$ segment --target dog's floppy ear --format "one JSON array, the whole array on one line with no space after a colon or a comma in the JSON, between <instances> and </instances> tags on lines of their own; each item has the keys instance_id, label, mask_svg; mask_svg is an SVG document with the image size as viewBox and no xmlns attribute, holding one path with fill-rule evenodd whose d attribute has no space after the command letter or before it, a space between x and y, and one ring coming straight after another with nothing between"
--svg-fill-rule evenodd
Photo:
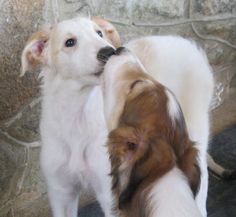
<instances>
[{"instance_id":1,"label":"dog's floppy ear","mask_svg":"<svg viewBox=\"0 0 236 217\"><path fill-rule=\"evenodd\" d=\"M137 137L137 133L135 132L135 128L131 127L123 126L125 127L119 127L113 130L109 133L109 138L108 142L109 146L109 150L110 156L114 156L116 160L117 159L120 159L120 161L115 161L111 163L118 164L122 164L123 169L126 169L132 165L129 164L133 161L132 160L136 155L138 150L141 148L140 145L143 142ZM121 165L117 165L117 166L121 166Z\"/></svg>"},{"instance_id":2,"label":"dog's floppy ear","mask_svg":"<svg viewBox=\"0 0 236 217\"><path fill-rule=\"evenodd\" d=\"M46 44L49 38L49 32L47 31L41 31L34 33L29 39L22 53L21 60L22 67L21 68L21 75L19 76L23 76L25 73L27 71L35 68L35 67L43 62L43 53Z\"/></svg>"},{"instance_id":3,"label":"dog's floppy ear","mask_svg":"<svg viewBox=\"0 0 236 217\"><path fill-rule=\"evenodd\" d=\"M116 29L111 23L105 20L100 17L92 17L92 21L94 21L104 32L106 36L115 47L117 48L121 46L121 42L120 37L117 30Z\"/></svg>"},{"instance_id":4,"label":"dog's floppy ear","mask_svg":"<svg viewBox=\"0 0 236 217\"><path fill-rule=\"evenodd\" d=\"M128 149L133 151L133 158L137 158L132 168L128 183L126 188L122 192L119 198L119 208L122 209L131 201L133 196L137 191L141 184L145 182L151 184L155 180L160 177L168 171L174 166L175 157L170 146L163 140L155 139L148 144L142 143L138 144L127 143Z\"/></svg>"}]
</instances>

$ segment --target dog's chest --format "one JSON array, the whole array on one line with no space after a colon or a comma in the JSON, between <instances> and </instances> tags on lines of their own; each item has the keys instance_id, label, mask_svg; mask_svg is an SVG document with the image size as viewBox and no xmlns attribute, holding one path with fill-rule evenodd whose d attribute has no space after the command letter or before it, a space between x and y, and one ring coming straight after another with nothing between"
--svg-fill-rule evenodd
<instances>
[{"instance_id":1,"label":"dog's chest","mask_svg":"<svg viewBox=\"0 0 236 217\"><path fill-rule=\"evenodd\" d=\"M95 153L103 153L105 150L101 150L104 146L106 131L105 123L103 113L103 104L101 90L96 88L87 93L74 91L66 92L60 91L55 94L57 95L49 95L44 98L43 103L41 127L41 131L42 139L49 136L58 143L57 147L62 145L65 150L64 160L61 162L63 165L65 170L70 170L71 173L80 175L86 171L90 171L91 163L88 159Z\"/></svg>"},{"instance_id":2,"label":"dog's chest","mask_svg":"<svg viewBox=\"0 0 236 217\"><path fill-rule=\"evenodd\" d=\"M101 92L100 88L96 87L92 89L85 89L73 88L72 83L71 86L68 85L57 89L53 91L53 90L44 98L43 103L42 119L43 125L47 125L47 127L59 132L61 136L62 135L72 137L80 135L81 136L93 133L90 131L97 131L100 127L105 125L103 114L103 104Z\"/></svg>"}]
</instances>

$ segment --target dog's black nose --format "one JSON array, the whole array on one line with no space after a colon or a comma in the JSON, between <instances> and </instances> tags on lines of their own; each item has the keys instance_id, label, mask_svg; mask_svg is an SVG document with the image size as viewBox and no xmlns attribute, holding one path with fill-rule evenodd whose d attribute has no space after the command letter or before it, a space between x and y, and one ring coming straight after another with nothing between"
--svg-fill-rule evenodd
<instances>
[{"instance_id":1,"label":"dog's black nose","mask_svg":"<svg viewBox=\"0 0 236 217\"><path fill-rule=\"evenodd\" d=\"M106 63L110 56L114 55L116 51L112 47L106 46L108 47L101 48L98 53L97 56L97 58L98 60L103 62Z\"/></svg>"},{"instance_id":2,"label":"dog's black nose","mask_svg":"<svg viewBox=\"0 0 236 217\"><path fill-rule=\"evenodd\" d=\"M115 54L118 55L119 55L124 52L128 51L128 49L124 47L120 47L116 49Z\"/></svg>"}]
</instances>

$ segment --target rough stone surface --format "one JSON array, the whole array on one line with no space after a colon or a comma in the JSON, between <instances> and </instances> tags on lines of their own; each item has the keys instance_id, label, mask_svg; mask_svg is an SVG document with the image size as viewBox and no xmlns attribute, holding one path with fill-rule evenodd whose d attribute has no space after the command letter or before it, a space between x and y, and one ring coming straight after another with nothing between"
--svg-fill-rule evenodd
<instances>
[{"instance_id":1,"label":"rough stone surface","mask_svg":"<svg viewBox=\"0 0 236 217\"><path fill-rule=\"evenodd\" d=\"M0 45L0 66L1 64L0 73L0 121L8 118L17 113L18 110L34 96L37 94L37 74L31 74L23 78L19 78L20 68L20 58L23 47L29 35L37 29L39 24L42 20L42 11L43 1L37 0L30 1L26 0L2 0L0 3L0 36L1 40Z\"/></svg>"},{"instance_id":2,"label":"rough stone surface","mask_svg":"<svg viewBox=\"0 0 236 217\"><path fill-rule=\"evenodd\" d=\"M61 20L80 15L99 15L113 22L120 33L124 43L131 39L147 35L156 35L177 34L185 37L194 39L206 52L213 69L214 76L216 81L215 94L212 107L217 107L229 96L229 92L236 88L236 0L230 0L158 0L42 0L0 0L0 35L1 39L0 46L0 164L0 217L28 217L51 216L49 208L44 179L40 171L39 160L39 130L40 103L38 98L39 92L38 72L28 73L24 78L19 78L20 68L20 58L22 50L27 39L32 33L38 30L43 23L54 23L57 19ZM92 199L92 195L85 191L80 199L82 206Z\"/></svg>"},{"instance_id":3,"label":"rough stone surface","mask_svg":"<svg viewBox=\"0 0 236 217\"><path fill-rule=\"evenodd\" d=\"M40 171L39 162L39 148L28 148L18 144L10 140L2 134L0 134L0 175L0 196L0 217L2 213L14 212L17 210L24 209L34 201L39 200L46 191L45 184Z\"/></svg>"},{"instance_id":4,"label":"rough stone surface","mask_svg":"<svg viewBox=\"0 0 236 217\"><path fill-rule=\"evenodd\" d=\"M0 215L0 217L51 217L52 215L49 206L48 199L46 195L46 194L39 198L32 193L27 193L29 194L22 195L22 197L17 200L22 202L17 202L16 200L16 206L14 203L12 204L10 209L2 209Z\"/></svg>"},{"instance_id":5,"label":"rough stone surface","mask_svg":"<svg viewBox=\"0 0 236 217\"><path fill-rule=\"evenodd\" d=\"M138 20L143 19L152 19L154 20L158 18L165 17L165 18L182 17L184 16L185 4L184 6L185 2L184 0L176 0L164 1L146 0L138 1L140 0L135 0L125 1L127 0L119 1L115 1L109 0L106 4L102 4L100 11L95 9L97 8L95 6L94 8L94 12L99 14L103 14L114 18L119 18L119 20L122 16L122 19L126 18ZM112 8L111 5L115 5Z\"/></svg>"},{"instance_id":6,"label":"rough stone surface","mask_svg":"<svg viewBox=\"0 0 236 217\"><path fill-rule=\"evenodd\" d=\"M23 148L19 145L12 143L12 141L7 140L7 138L1 135L0 136L0 175L1 173L0 180L0 193L1 197L0 200L0 207L1 207L18 194L20 190L20 184L24 169L24 164L26 159L26 155L25 148Z\"/></svg>"},{"instance_id":7,"label":"rough stone surface","mask_svg":"<svg viewBox=\"0 0 236 217\"><path fill-rule=\"evenodd\" d=\"M194 3L195 12L199 14L200 15L217 15L228 14L232 14L236 13L236 1L232 0L196 0L192 2Z\"/></svg>"},{"instance_id":8,"label":"rough stone surface","mask_svg":"<svg viewBox=\"0 0 236 217\"><path fill-rule=\"evenodd\" d=\"M37 105L28 106L23 110L20 117L7 127L5 126L4 128L10 136L22 141L27 142L33 142L37 140L39 140L39 127L40 107L40 103L39 101L35 104Z\"/></svg>"}]
</instances>

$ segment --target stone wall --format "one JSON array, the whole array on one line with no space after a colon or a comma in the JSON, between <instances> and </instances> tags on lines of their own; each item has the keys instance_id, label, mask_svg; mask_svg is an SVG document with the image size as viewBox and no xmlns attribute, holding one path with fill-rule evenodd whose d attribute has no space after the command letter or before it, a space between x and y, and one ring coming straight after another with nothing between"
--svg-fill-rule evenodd
<instances>
[{"instance_id":1,"label":"stone wall","mask_svg":"<svg viewBox=\"0 0 236 217\"><path fill-rule=\"evenodd\" d=\"M168 34L178 34L195 40L206 50L210 62L213 68L216 81L216 87L213 108L217 107L227 96L228 90L232 87L236 87L236 12L236 0L134 0L31 0L0 0L0 102L0 217L33 216L49 216L45 184L41 175L38 161L40 145L38 131L38 125L40 106L38 72L29 73L22 78L18 76L20 72L20 55L28 36L45 23L51 23L83 14L100 15L114 23L121 34L123 42L135 37L157 34L161 35Z\"/></svg>"}]
</instances>

